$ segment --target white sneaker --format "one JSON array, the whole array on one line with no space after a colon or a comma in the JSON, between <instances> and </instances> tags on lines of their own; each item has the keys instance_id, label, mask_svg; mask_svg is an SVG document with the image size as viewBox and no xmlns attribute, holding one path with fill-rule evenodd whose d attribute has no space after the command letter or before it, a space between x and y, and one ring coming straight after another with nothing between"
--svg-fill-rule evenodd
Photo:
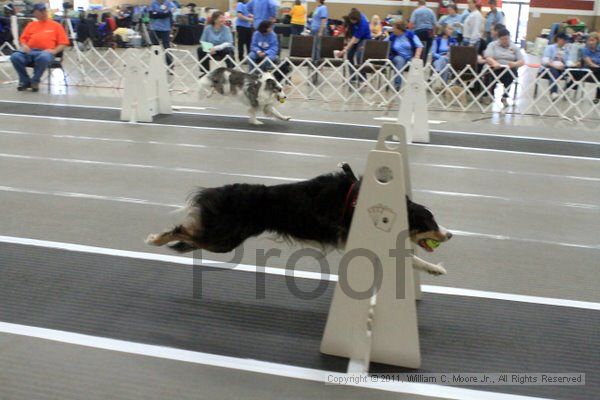
<instances>
[{"instance_id":1,"label":"white sneaker","mask_svg":"<svg viewBox=\"0 0 600 400\"><path fill-rule=\"evenodd\" d=\"M559 96L560 95L556 92L552 93L551 92L551 97L552 101L555 101Z\"/></svg>"}]
</instances>

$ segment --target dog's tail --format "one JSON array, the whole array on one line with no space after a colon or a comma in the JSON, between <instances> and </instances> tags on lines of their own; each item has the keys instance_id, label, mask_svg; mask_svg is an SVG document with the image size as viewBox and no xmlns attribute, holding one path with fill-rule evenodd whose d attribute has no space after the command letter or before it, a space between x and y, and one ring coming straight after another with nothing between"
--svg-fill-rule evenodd
<instances>
[{"instance_id":1,"label":"dog's tail","mask_svg":"<svg viewBox=\"0 0 600 400\"><path fill-rule=\"evenodd\" d=\"M185 253L199 249L200 248L196 246L185 242L180 241L176 242L176 243L168 245L169 248L176 251L180 253Z\"/></svg>"}]
</instances>

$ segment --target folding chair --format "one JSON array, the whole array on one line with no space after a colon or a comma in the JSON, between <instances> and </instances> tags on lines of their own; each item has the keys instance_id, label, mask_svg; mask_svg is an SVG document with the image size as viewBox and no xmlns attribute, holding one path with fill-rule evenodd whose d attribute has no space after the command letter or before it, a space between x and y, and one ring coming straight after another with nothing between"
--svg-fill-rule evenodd
<instances>
[{"instance_id":1,"label":"folding chair","mask_svg":"<svg viewBox=\"0 0 600 400\"><path fill-rule=\"evenodd\" d=\"M66 73L62 65L62 63L64 56L64 51L59 52L61 53L56 54L54 58L50 63L47 68L48 85L48 92L52 91L51 90L51 83L52 71L55 69L59 69L62 71L64 82L66 87L68 87L67 78ZM34 63L32 62L25 67L34 68Z\"/></svg>"}]
</instances>

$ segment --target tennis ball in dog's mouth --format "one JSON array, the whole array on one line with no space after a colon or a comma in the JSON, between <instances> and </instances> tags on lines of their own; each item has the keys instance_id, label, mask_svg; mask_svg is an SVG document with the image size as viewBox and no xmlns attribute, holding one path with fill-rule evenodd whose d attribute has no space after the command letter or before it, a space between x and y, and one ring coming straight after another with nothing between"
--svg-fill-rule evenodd
<instances>
[{"instance_id":1,"label":"tennis ball in dog's mouth","mask_svg":"<svg viewBox=\"0 0 600 400\"><path fill-rule=\"evenodd\" d=\"M280 98L279 101L281 104L285 103L285 98Z\"/></svg>"},{"instance_id":2,"label":"tennis ball in dog's mouth","mask_svg":"<svg viewBox=\"0 0 600 400\"><path fill-rule=\"evenodd\" d=\"M438 246L439 248L440 243L439 241L432 239L426 239L426 244L432 249L436 249Z\"/></svg>"}]
</instances>

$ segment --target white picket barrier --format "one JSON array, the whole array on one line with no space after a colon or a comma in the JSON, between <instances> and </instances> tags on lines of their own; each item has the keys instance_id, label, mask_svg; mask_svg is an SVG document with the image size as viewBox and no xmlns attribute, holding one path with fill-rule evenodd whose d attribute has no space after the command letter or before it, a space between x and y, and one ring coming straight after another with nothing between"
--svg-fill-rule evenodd
<instances>
[{"instance_id":1,"label":"white picket barrier","mask_svg":"<svg viewBox=\"0 0 600 400\"><path fill-rule=\"evenodd\" d=\"M412 368L420 368L421 360L415 300L420 291L413 269L405 197L407 193L406 160L406 141L404 127L396 124L385 124L380 132L376 147L369 155L344 254L338 273L339 278L334 293L321 345L321 353L350 358L348 372L367 372L371 361ZM385 141L392 134L400 140L394 145Z\"/></svg>"},{"instance_id":2,"label":"white picket barrier","mask_svg":"<svg viewBox=\"0 0 600 400\"><path fill-rule=\"evenodd\" d=\"M397 119L398 123L406 127L408 132L407 139L409 143L416 142L429 143L430 139L428 121L428 112L426 94L426 81L424 75L423 63L421 59L412 60L408 76L408 81L405 87L405 95L400 105Z\"/></svg>"},{"instance_id":3,"label":"white picket barrier","mask_svg":"<svg viewBox=\"0 0 600 400\"><path fill-rule=\"evenodd\" d=\"M172 114L171 100L167 78L167 69L165 63L165 55L161 46L152 46L151 50L149 68L144 68L138 54L133 52L129 53L126 59L126 66L124 78L125 84L120 118L125 121L136 122L152 122L154 115L161 114Z\"/></svg>"}]
</instances>

